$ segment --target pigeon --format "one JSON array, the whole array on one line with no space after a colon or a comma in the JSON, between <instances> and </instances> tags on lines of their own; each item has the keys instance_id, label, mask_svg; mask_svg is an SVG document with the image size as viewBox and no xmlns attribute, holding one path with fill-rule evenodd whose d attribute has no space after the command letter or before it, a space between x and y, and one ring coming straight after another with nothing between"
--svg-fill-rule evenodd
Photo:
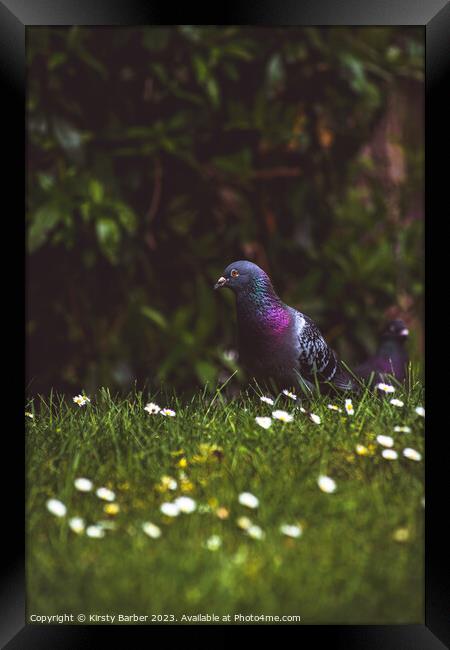
<instances>
[{"instance_id":1,"label":"pigeon","mask_svg":"<svg viewBox=\"0 0 450 650\"><path fill-rule=\"evenodd\" d=\"M361 364L355 369L355 374L362 379L366 381L372 379L378 383L385 381L387 375L393 376L400 382L405 381L408 361L408 354L405 348L405 343L409 335L409 331L402 319L396 319L386 323L381 333L379 345L375 355L371 357Z\"/></svg>"},{"instance_id":2,"label":"pigeon","mask_svg":"<svg viewBox=\"0 0 450 650\"><path fill-rule=\"evenodd\" d=\"M232 290L236 298L238 333L238 349L240 362L249 375L261 385L274 385L280 389L293 389L300 386L304 392L312 392L317 385L322 394L334 389L345 391L358 391L358 384L342 365L311 318L284 303L276 294L269 276L260 267L249 261L236 261L229 265L215 284L214 289L227 288Z\"/></svg>"}]
</instances>

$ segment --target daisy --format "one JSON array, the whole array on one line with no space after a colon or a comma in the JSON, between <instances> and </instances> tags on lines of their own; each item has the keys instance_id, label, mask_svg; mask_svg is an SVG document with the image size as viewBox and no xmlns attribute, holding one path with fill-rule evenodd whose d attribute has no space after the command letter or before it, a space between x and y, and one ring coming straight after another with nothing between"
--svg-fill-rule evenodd
<instances>
[{"instance_id":1,"label":"daisy","mask_svg":"<svg viewBox=\"0 0 450 650\"><path fill-rule=\"evenodd\" d=\"M175 517L179 515L180 511L179 507L176 503L172 503L166 502L160 505L160 511L165 515L169 517Z\"/></svg>"},{"instance_id":2,"label":"daisy","mask_svg":"<svg viewBox=\"0 0 450 650\"><path fill-rule=\"evenodd\" d=\"M404 406L404 402L396 398L394 398L390 400L390 404L391 404L395 406L400 408Z\"/></svg>"},{"instance_id":3,"label":"daisy","mask_svg":"<svg viewBox=\"0 0 450 650\"><path fill-rule=\"evenodd\" d=\"M86 534L88 537L95 538L102 538L106 535L105 534L103 527L98 525L90 525L86 530Z\"/></svg>"},{"instance_id":4,"label":"daisy","mask_svg":"<svg viewBox=\"0 0 450 650\"><path fill-rule=\"evenodd\" d=\"M252 524L246 531L247 534L254 539L256 539L260 540L264 538L265 534L263 530L257 525Z\"/></svg>"},{"instance_id":5,"label":"daisy","mask_svg":"<svg viewBox=\"0 0 450 650\"><path fill-rule=\"evenodd\" d=\"M80 517L74 517L68 520L70 521L68 522L69 526L73 532L79 534L83 532L85 528L85 524L84 520Z\"/></svg>"},{"instance_id":6,"label":"daisy","mask_svg":"<svg viewBox=\"0 0 450 650\"><path fill-rule=\"evenodd\" d=\"M116 496L114 492L111 490L105 487L101 487L96 490L96 494L100 499L111 502L115 500Z\"/></svg>"},{"instance_id":7,"label":"daisy","mask_svg":"<svg viewBox=\"0 0 450 650\"><path fill-rule=\"evenodd\" d=\"M176 490L178 485L176 480L170 476L164 475L161 479L161 484L163 488L171 490Z\"/></svg>"},{"instance_id":8,"label":"daisy","mask_svg":"<svg viewBox=\"0 0 450 650\"><path fill-rule=\"evenodd\" d=\"M269 417L255 417L255 420L258 425L265 429L271 428L270 427L272 423L272 419Z\"/></svg>"},{"instance_id":9,"label":"daisy","mask_svg":"<svg viewBox=\"0 0 450 650\"><path fill-rule=\"evenodd\" d=\"M395 392L395 390L394 386L384 383L381 382L376 385L376 389L377 388L381 391L385 392L386 393L391 393Z\"/></svg>"},{"instance_id":10,"label":"daisy","mask_svg":"<svg viewBox=\"0 0 450 650\"><path fill-rule=\"evenodd\" d=\"M77 490L84 492L88 492L92 490L93 489L93 485L92 481L86 478L76 478L74 481L74 485Z\"/></svg>"},{"instance_id":11,"label":"daisy","mask_svg":"<svg viewBox=\"0 0 450 650\"><path fill-rule=\"evenodd\" d=\"M345 402L345 409L348 415L354 415L354 408L351 399L346 399Z\"/></svg>"},{"instance_id":12,"label":"daisy","mask_svg":"<svg viewBox=\"0 0 450 650\"><path fill-rule=\"evenodd\" d=\"M219 507L216 511L216 514L219 519L223 520L228 518L229 516L229 511L227 508L223 507Z\"/></svg>"},{"instance_id":13,"label":"daisy","mask_svg":"<svg viewBox=\"0 0 450 650\"><path fill-rule=\"evenodd\" d=\"M274 404L274 400L272 398L264 396L261 396L260 399L261 401L270 405L272 405Z\"/></svg>"},{"instance_id":14,"label":"daisy","mask_svg":"<svg viewBox=\"0 0 450 650\"><path fill-rule=\"evenodd\" d=\"M259 505L259 499L255 496L252 494L248 492L244 492L239 495L238 499L240 504L253 509L257 508Z\"/></svg>"},{"instance_id":15,"label":"daisy","mask_svg":"<svg viewBox=\"0 0 450 650\"><path fill-rule=\"evenodd\" d=\"M398 456L397 452L391 449L384 449L381 454L383 458L390 460L394 460L398 458Z\"/></svg>"},{"instance_id":16,"label":"daisy","mask_svg":"<svg viewBox=\"0 0 450 650\"><path fill-rule=\"evenodd\" d=\"M65 504L58 500L53 498L46 501L46 506L50 513L58 517L65 517L67 510Z\"/></svg>"},{"instance_id":17,"label":"daisy","mask_svg":"<svg viewBox=\"0 0 450 650\"><path fill-rule=\"evenodd\" d=\"M251 520L247 517L242 516L244 517L239 517L236 522L239 528L243 529L244 530L248 530L252 524Z\"/></svg>"},{"instance_id":18,"label":"daisy","mask_svg":"<svg viewBox=\"0 0 450 650\"><path fill-rule=\"evenodd\" d=\"M394 427L394 431L397 432L407 433L411 433L412 429L408 426L400 426L398 425Z\"/></svg>"},{"instance_id":19,"label":"daisy","mask_svg":"<svg viewBox=\"0 0 450 650\"><path fill-rule=\"evenodd\" d=\"M272 412L273 419L274 418L281 421L286 423L294 421L293 420L293 416L285 411L281 410L276 410Z\"/></svg>"},{"instance_id":20,"label":"daisy","mask_svg":"<svg viewBox=\"0 0 450 650\"><path fill-rule=\"evenodd\" d=\"M399 528L394 532L393 537L394 540L400 542L404 542L408 541L409 537L410 537L409 530L406 528Z\"/></svg>"},{"instance_id":21,"label":"daisy","mask_svg":"<svg viewBox=\"0 0 450 650\"><path fill-rule=\"evenodd\" d=\"M160 414L164 416L170 417L174 417L176 416L176 412L170 409L166 408L160 410Z\"/></svg>"},{"instance_id":22,"label":"daisy","mask_svg":"<svg viewBox=\"0 0 450 650\"><path fill-rule=\"evenodd\" d=\"M284 524L280 526L280 532L285 535L292 538L297 538L301 536L303 531L302 532L302 527L298 525L294 525Z\"/></svg>"},{"instance_id":23,"label":"daisy","mask_svg":"<svg viewBox=\"0 0 450 650\"><path fill-rule=\"evenodd\" d=\"M342 410L341 408L337 406L332 404L328 404L327 407L328 409L339 412L342 412Z\"/></svg>"},{"instance_id":24,"label":"daisy","mask_svg":"<svg viewBox=\"0 0 450 650\"><path fill-rule=\"evenodd\" d=\"M419 416L424 417L425 417L425 411L424 407L420 406L419 406L415 408L415 411Z\"/></svg>"},{"instance_id":25,"label":"daisy","mask_svg":"<svg viewBox=\"0 0 450 650\"><path fill-rule=\"evenodd\" d=\"M385 447L392 447L394 443L394 439L390 436L378 435L376 439L378 443Z\"/></svg>"},{"instance_id":26,"label":"daisy","mask_svg":"<svg viewBox=\"0 0 450 650\"><path fill-rule=\"evenodd\" d=\"M176 499L174 503L178 507L179 511L188 514L194 512L196 509L196 502L191 497L181 496Z\"/></svg>"},{"instance_id":27,"label":"daisy","mask_svg":"<svg viewBox=\"0 0 450 650\"><path fill-rule=\"evenodd\" d=\"M207 539L205 543L206 548L211 551L215 551L219 549L222 545L222 540L220 536L216 535L213 535Z\"/></svg>"},{"instance_id":28,"label":"daisy","mask_svg":"<svg viewBox=\"0 0 450 650\"><path fill-rule=\"evenodd\" d=\"M289 391L286 389L282 390L283 394L293 400L297 400L297 396L293 393Z\"/></svg>"},{"instance_id":29,"label":"daisy","mask_svg":"<svg viewBox=\"0 0 450 650\"><path fill-rule=\"evenodd\" d=\"M321 419L318 415L311 413L310 412L309 417L315 424L319 424L321 423Z\"/></svg>"},{"instance_id":30,"label":"daisy","mask_svg":"<svg viewBox=\"0 0 450 650\"><path fill-rule=\"evenodd\" d=\"M223 352L224 358L225 360L230 361L236 361L238 357L237 351L231 349Z\"/></svg>"},{"instance_id":31,"label":"daisy","mask_svg":"<svg viewBox=\"0 0 450 650\"><path fill-rule=\"evenodd\" d=\"M324 492L328 493L332 493L335 492L337 486L336 485L335 481L329 477L322 475L318 477L318 485L320 489Z\"/></svg>"},{"instance_id":32,"label":"daisy","mask_svg":"<svg viewBox=\"0 0 450 650\"><path fill-rule=\"evenodd\" d=\"M80 394L74 397L73 398L73 402L77 404L80 407L84 406L88 403L90 403L90 399L87 397Z\"/></svg>"},{"instance_id":33,"label":"daisy","mask_svg":"<svg viewBox=\"0 0 450 650\"><path fill-rule=\"evenodd\" d=\"M150 414L156 414L160 412L160 406L155 403L149 402L144 408L144 410L148 412Z\"/></svg>"},{"instance_id":34,"label":"daisy","mask_svg":"<svg viewBox=\"0 0 450 650\"><path fill-rule=\"evenodd\" d=\"M407 458L414 461L420 461L422 458L421 454L415 450L411 448L407 448L403 449L403 455Z\"/></svg>"},{"instance_id":35,"label":"daisy","mask_svg":"<svg viewBox=\"0 0 450 650\"><path fill-rule=\"evenodd\" d=\"M160 528L156 525L150 522L144 522L142 525L143 532L150 537L154 539L160 538L162 533Z\"/></svg>"}]
</instances>

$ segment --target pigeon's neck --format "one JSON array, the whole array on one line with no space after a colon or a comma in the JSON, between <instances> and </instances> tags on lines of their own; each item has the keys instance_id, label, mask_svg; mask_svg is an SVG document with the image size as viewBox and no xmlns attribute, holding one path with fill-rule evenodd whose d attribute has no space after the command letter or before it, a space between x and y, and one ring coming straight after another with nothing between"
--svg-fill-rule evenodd
<instances>
[{"instance_id":1,"label":"pigeon's neck","mask_svg":"<svg viewBox=\"0 0 450 650\"><path fill-rule=\"evenodd\" d=\"M291 316L288 308L275 293L269 279L267 278L256 278L246 291L237 295L237 309L238 321L240 330L245 332L250 335L252 334L272 336L277 336L286 331L290 324L291 320Z\"/></svg>"}]
</instances>

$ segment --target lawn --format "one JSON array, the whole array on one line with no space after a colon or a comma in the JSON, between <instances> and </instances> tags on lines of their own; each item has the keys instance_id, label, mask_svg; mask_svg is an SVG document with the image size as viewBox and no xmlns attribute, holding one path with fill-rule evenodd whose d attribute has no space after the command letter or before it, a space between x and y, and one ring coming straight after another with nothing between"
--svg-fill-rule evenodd
<instances>
[{"instance_id":1,"label":"lawn","mask_svg":"<svg viewBox=\"0 0 450 650\"><path fill-rule=\"evenodd\" d=\"M236 615L300 616L303 623L423 623L424 534L424 418L414 410L423 403L423 385L414 379L409 390L398 386L393 394L367 392L353 399L354 414L347 414L343 397L321 397L302 403L280 394L272 407L251 391L234 400L226 400L224 391L184 400L173 395L133 393L126 398L113 397L103 388L84 407L56 395L34 398L26 407L33 417L26 417L27 461L27 615L81 614L157 616L152 622L189 622L181 617L203 614L227 616L232 624ZM98 539L70 529L70 518L81 517L87 526L103 521ZM293 414L292 423L274 419L267 430L254 421L256 416L270 416L277 408ZM179 502L190 512L171 517L161 512L160 506L183 495L192 499ZM384 458L378 436L392 436L397 459ZM150 401L174 410L176 415L149 414L143 407ZM45 505L51 498L60 500L68 510L63 516L55 516ZM94 489L83 493L73 483L79 477L91 479ZM333 478L335 490L327 493L318 484L319 475ZM96 496L98 486L112 489L111 502ZM417 461L403 456L403 448L414 448L423 458ZM244 505L238 499L244 491L257 497ZM144 533L143 522L151 522L158 528L147 528L155 537ZM289 537L279 529L286 524L295 527L286 531L299 537ZM402 408L389 403L393 397L404 401ZM320 416L320 423L311 420L308 411ZM394 431L395 426L408 426L409 432ZM328 409L330 403L341 407L341 412Z\"/></svg>"}]
</instances>

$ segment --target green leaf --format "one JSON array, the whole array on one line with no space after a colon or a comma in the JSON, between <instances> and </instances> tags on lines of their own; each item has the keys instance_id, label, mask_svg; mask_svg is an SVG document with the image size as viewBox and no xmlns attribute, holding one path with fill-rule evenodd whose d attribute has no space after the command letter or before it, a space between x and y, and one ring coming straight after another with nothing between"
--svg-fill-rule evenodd
<instances>
[{"instance_id":1,"label":"green leaf","mask_svg":"<svg viewBox=\"0 0 450 650\"><path fill-rule=\"evenodd\" d=\"M118 224L110 218L102 217L96 221L96 227L97 237L103 254L108 258L111 263L116 263L121 236L120 230Z\"/></svg>"},{"instance_id":2,"label":"green leaf","mask_svg":"<svg viewBox=\"0 0 450 650\"><path fill-rule=\"evenodd\" d=\"M146 305L141 306L141 313L157 325L160 329L164 330L167 329L168 324L163 314L155 309L150 307Z\"/></svg>"},{"instance_id":3,"label":"green leaf","mask_svg":"<svg viewBox=\"0 0 450 650\"><path fill-rule=\"evenodd\" d=\"M103 186L99 181L95 179L91 179L89 183L89 192L91 196L94 203L101 203L103 199L104 194L104 190Z\"/></svg>"},{"instance_id":4,"label":"green leaf","mask_svg":"<svg viewBox=\"0 0 450 650\"><path fill-rule=\"evenodd\" d=\"M56 204L48 203L39 208L35 214L31 217L31 224L28 230L28 246L31 253L35 251L43 245L47 241L49 233L57 225L60 220L60 210Z\"/></svg>"}]
</instances>

